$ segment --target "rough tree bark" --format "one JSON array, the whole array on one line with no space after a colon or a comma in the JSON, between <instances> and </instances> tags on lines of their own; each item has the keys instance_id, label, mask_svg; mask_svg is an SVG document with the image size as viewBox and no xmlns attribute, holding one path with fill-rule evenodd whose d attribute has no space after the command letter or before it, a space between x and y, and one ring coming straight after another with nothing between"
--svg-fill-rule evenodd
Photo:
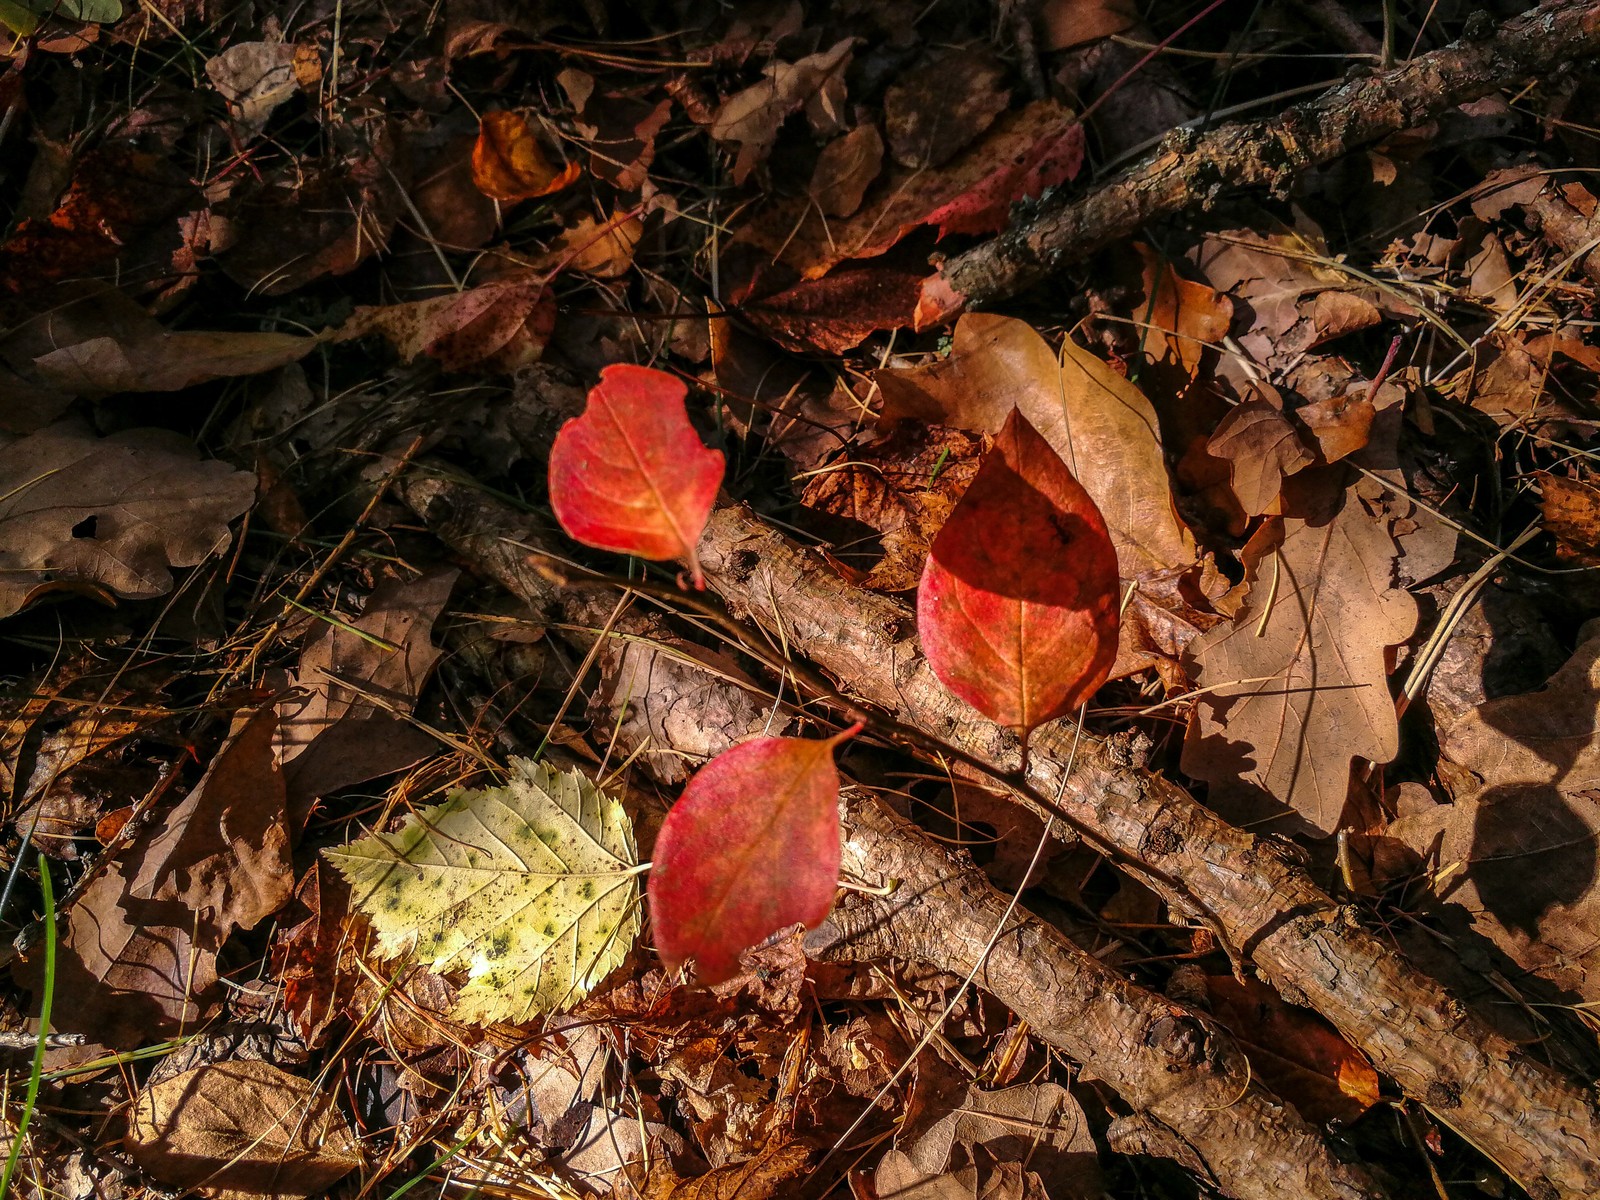
<instances>
[{"instance_id":1,"label":"rough tree bark","mask_svg":"<svg viewBox=\"0 0 1600 1200\"><path fill-rule=\"evenodd\" d=\"M1072 730L1057 722L1036 730L1030 743L1029 783L1123 853L1178 881L1220 922L1229 940L1285 998L1318 1010L1407 1093L1489 1155L1538 1200L1600 1196L1600 1118L1593 1093L1526 1055L1464 1010L1446 991L1361 926L1354 909L1338 904L1317 887L1282 846L1232 828L1208 811L1175 783L1143 768L1125 741L1083 738L1070 778L1063 773L1074 743ZM814 662L858 700L1008 773L1020 765L1020 746L1014 732L988 722L940 686L919 650L912 611L898 601L848 584L818 554L805 550L737 505L714 513L698 551L707 581L736 612L780 637L791 654ZM1153 874L1144 878L1179 912L1192 910L1192 902Z\"/></svg>"},{"instance_id":2,"label":"rough tree bark","mask_svg":"<svg viewBox=\"0 0 1600 1200\"><path fill-rule=\"evenodd\" d=\"M933 324L952 317L964 307L989 306L1044 280L1051 272L1116 240L1130 236L1146 223L1209 203L1228 190L1261 186L1281 192L1302 172L1390 134L1418 125L1455 106L1550 72L1563 63L1600 52L1600 4L1594 0L1551 0L1498 26L1382 72L1354 78L1269 120L1228 124L1201 135L1177 131L1150 156L1085 196L1045 204L1021 225L948 261L926 285L918 323Z\"/></svg>"},{"instance_id":3,"label":"rough tree bark","mask_svg":"<svg viewBox=\"0 0 1600 1200\"><path fill-rule=\"evenodd\" d=\"M1142 1150L1175 1158L1239 1200L1276 1200L1291 1183L1293 1194L1316 1200L1375 1200L1388 1194L1360 1167L1341 1162L1300 1114L1253 1079L1246 1058L1229 1035L1208 1019L1129 981L1019 906L987 958L978 983L1034 1027L1038 1035L1087 1067L1116 1091L1141 1119ZM902 880L889 897L845 902L825 939L836 958L913 957L964 976L977 964L1009 901L969 861L951 855L878 803L857 798L845 806L847 870L869 882ZM561 588L529 562L529 550L546 553L561 548L545 525L446 477L410 476L398 488L403 501L480 576L494 580L546 620L560 621L567 637L582 643L581 629L601 629L611 617L615 598L593 588ZM641 614L625 614L611 625L615 637L650 636L653 629Z\"/></svg>"}]
</instances>

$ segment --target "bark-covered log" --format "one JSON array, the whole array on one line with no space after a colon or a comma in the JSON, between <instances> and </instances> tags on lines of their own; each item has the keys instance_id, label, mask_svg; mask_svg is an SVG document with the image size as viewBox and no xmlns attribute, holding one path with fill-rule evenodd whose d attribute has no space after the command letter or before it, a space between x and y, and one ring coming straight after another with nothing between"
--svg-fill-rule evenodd
<instances>
[{"instance_id":1,"label":"bark-covered log","mask_svg":"<svg viewBox=\"0 0 1600 1200\"><path fill-rule=\"evenodd\" d=\"M1600 4L1592 0L1551 0L1502 24L1384 71L1357 77L1267 120L1231 123L1199 135L1177 132L1148 157L1086 195L1045 204L1018 227L949 260L924 288L923 320L948 319L963 307L988 307L1042 281L1059 267L1136 232L1144 225L1211 202L1228 191L1247 188L1285 189L1300 173L1395 132L1418 126L1455 106L1549 73L1565 62L1600 53Z\"/></svg>"},{"instance_id":2,"label":"bark-covered log","mask_svg":"<svg viewBox=\"0 0 1600 1200\"><path fill-rule=\"evenodd\" d=\"M1063 771L1073 751L1073 731L1059 722L1036 730L1030 743L1029 784L1125 855L1157 869L1144 879L1181 912L1197 898L1259 972L1289 1000L1317 1009L1407 1093L1483 1150L1537 1198L1600 1196L1600 1117L1592 1091L1526 1055L1467 1012L1435 982L1410 966L1393 947L1362 928L1355 911L1328 898L1278 844L1235 829L1216 817L1172 781L1143 769L1120 740L1082 739L1070 778ZM897 600L849 585L817 554L800 547L740 506L714 513L698 552L709 584L739 614L781 636L790 652L819 666L852 696L1005 772L1018 768L1021 747L1014 733L985 720L940 685L919 650L913 613ZM1180 879L1187 895L1167 885Z\"/></svg>"}]
</instances>

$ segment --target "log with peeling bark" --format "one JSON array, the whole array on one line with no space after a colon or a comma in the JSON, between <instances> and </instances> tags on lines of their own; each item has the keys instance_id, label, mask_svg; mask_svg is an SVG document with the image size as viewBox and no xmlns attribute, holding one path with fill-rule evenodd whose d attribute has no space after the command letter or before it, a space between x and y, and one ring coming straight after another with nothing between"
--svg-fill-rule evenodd
<instances>
[{"instance_id":1,"label":"log with peeling bark","mask_svg":"<svg viewBox=\"0 0 1600 1200\"><path fill-rule=\"evenodd\" d=\"M1193 915L1192 896L1221 924L1228 939L1286 999L1318 1010L1409 1095L1491 1157L1538 1200L1600 1197L1600 1112L1591 1089L1532 1059L1461 1007L1440 985L1411 966L1398 951L1363 928L1356 911L1327 897L1279 844L1235 829L1204 808L1176 783L1143 768L1124 740L1083 737L1070 777L1063 770L1073 752L1074 732L1059 722L1034 731L1028 758L1028 784L1125 856L1156 869L1143 879L1177 911ZM802 548L742 506L714 512L698 551L707 582L739 614L781 638L790 654L816 664L865 706L929 733L1003 773L1018 769L1021 747L1014 732L987 721L940 686L919 649L913 612L897 600L850 585L818 554Z\"/></svg>"},{"instance_id":2,"label":"log with peeling bark","mask_svg":"<svg viewBox=\"0 0 1600 1200\"><path fill-rule=\"evenodd\" d=\"M967 858L951 854L876 802L853 797L844 805L846 869L869 883L899 879L890 896L846 901L822 934L832 958L915 958L963 976L983 961L978 984L1032 1025L1042 1039L1077 1060L1117 1092L1136 1114L1129 1133L1140 1151L1173 1158L1237 1200L1270 1200L1288 1194L1319 1200L1375 1200L1388 1194L1363 1168L1340 1161L1317 1130L1252 1077L1246 1057L1228 1034L1206 1018L1125 979L1054 928L1019 907L985 954L1009 902ZM649 637L654 630L641 615L629 613L611 621L613 600L591 588L561 588L530 561L529 553L559 549L542 523L450 478L412 476L399 485L401 497L435 533L482 576L496 581L541 616L573 629L610 627L615 637ZM737 686L717 676L711 686L731 690Z\"/></svg>"},{"instance_id":3,"label":"log with peeling bark","mask_svg":"<svg viewBox=\"0 0 1600 1200\"><path fill-rule=\"evenodd\" d=\"M1021 225L952 259L926 285L918 323L933 324L963 309L990 306L1044 280L1056 269L1135 232L1148 223L1208 204L1227 191L1249 188L1286 189L1301 173L1394 133L1418 126L1453 107L1550 73L1565 63L1600 53L1600 4L1594 0L1550 0L1536 8L1438 50L1383 71L1354 78L1269 120L1231 123L1199 135L1176 131L1151 155L1086 195L1043 205Z\"/></svg>"}]
</instances>

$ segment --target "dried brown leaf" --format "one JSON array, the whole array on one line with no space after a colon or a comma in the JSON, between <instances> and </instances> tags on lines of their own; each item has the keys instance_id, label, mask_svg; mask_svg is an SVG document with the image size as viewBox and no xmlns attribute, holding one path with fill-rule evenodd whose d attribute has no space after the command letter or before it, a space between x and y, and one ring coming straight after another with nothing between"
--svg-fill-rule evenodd
<instances>
[{"instance_id":1,"label":"dried brown leaf","mask_svg":"<svg viewBox=\"0 0 1600 1200\"><path fill-rule=\"evenodd\" d=\"M283 768L291 820L298 826L312 801L335 790L410 766L434 748L434 739L405 721L439 656L429 637L433 623L448 598L458 572L442 569L406 583L386 582L372 591L360 617L347 623L349 628L318 622L300 657L293 694L279 704L278 754Z\"/></svg>"},{"instance_id":2,"label":"dried brown leaf","mask_svg":"<svg viewBox=\"0 0 1600 1200\"><path fill-rule=\"evenodd\" d=\"M1230 410L1212 434L1207 449L1210 454L1229 463L1233 491L1245 513L1253 517L1273 510L1276 506L1284 478L1311 464L1316 458L1306 447L1287 418L1272 404L1262 399L1243 403Z\"/></svg>"},{"instance_id":3,"label":"dried brown leaf","mask_svg":"<svg viewBox=\"0 0 1600 1200\"><path fill-rule=\"evenodd\" d=\"M883 99L886 139L892 159L904 168L916 169L939 168L986 131L1009 105L1011 91L1003 86L1005 68L992 51L981 48L950 51L900 76L886 91Z\"/></svg>"},{"instance_id":4,"label":"dried brown leaf","mask_svg":"<svg viewBox=\"0 0 1600 1200\"><path fill-rule=\"evenodd\" d=\"M829 143L820 153L807 191L811 198L829 217L849 217L859 208L866 190L881 172L884 152L883 139L875 125L866 122Z\"/></svg>"},{"instance_id":5,"label":"dried brown leaf","mask_svg":"<svg viewBox=\"0 0 1600 1200\"><path fill-rule=\"evenodd\" d=\"M1188 647L1196 682L1207 690L1197 700L1183 752L1183 770L1214 785L1214 801L1238 786L1277 800L1325 834L1336 830L1348 795L1352 759L1389 762L1398 751L1398 725L1387 682L1386 651L1411 635L1416 622L1416 602L1394 583L1397 550L1385 518L1368 510L1357 491L1349 492L1332 515L1315 520L1283 519L1281 544L1258 538L1245 553L1249 594L1233 622L1214 629ZM1318 478L1316 485L1326 489L1333 480Z\"/></svg>"},{"instance_id":6,"label":"dried brown leaf","mask_svg":"<svg viewBox=\"0 0 1600 1200\"><path fill-rule=\"evenodd\" d=\"M163 430L135 430L99 439L75 421L66 421L0 447L0 616L10 615L44 592L65 587L141 600L161 595L172 588L171 568L195 566L228 541L228 523L246 509L254 497L255 477L219 461L199 459L189 441Z\"/></svg>"},{"instance_id":7,"label":"dried brown leaf","mask_svg":"<svg viewBox=\"0 0 1600 1200\"><path fill-rule=\"evenodd\" d=\"M709 131L714 139L739 147L733 171L734 184L742 184L752 169L767 157L784 121L822 92L832 79L841 80L850 60L855 38L847 38L826 49L791 63L774 62L766 68L764 80L729 97L719 109Z\"/></svg>"},{"instance_id":8,"label":"dried brown leaf","mask_svg":"<svg viewBox=\"0 0 1600 1200\"><path fill-rule=\"evenodd\" d=\"M141 1093L131 1109L127 1145L135 1161L155 1179L183 1188L197 1188L214 1200L252 1200L261 1196L302 1197L321 1192L363 1163L355 1136L333 1101L333 1089L290 1074L266 1062L247 1060L204 1065L154 1084Z\"/></svg>"}]
</instances>

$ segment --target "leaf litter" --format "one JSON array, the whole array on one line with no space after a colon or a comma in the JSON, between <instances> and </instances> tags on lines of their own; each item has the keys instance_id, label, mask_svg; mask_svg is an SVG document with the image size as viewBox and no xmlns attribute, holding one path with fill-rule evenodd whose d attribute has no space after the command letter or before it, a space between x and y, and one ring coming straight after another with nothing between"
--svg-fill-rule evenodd
<instances>
[{"instance_id":1,"label":"leaf litter","mask_svg":"<svg viewBox=\"0 0 1600 1200\"><path fill-rule=\"evenodd\" d=\"M1345 155L1266 197L1219 176L1185 213L969 314L936 271L967 254L1047 252L1052 212L1108 191L1132 156L1182 161L1212 93L1275 113L1305 80L1303 53L1372 54L1382 27L1367 13L1287 5L1241 24L1104 2L920 11L882 3L688 7L664 25L643 9L202 13L196 6L0 5L20 39L0 63L0 391L0 634L9 649L0 740L9 979L0 1032L28 1044L44 991L56 998L41 1108L20 1149L24 1194L82 1194L82 1179L246 1195L343 1195L453 1179L495 1194L784 1195L853 1161L862 1194L1180 1196L1215 1180L1141 1120L1143 1102L1079 1072L1016 1016L1004 978L965 993L939 963L830 961L811 935L848 926L859 881L838 876L837 842L863 795L964 846L974 879L1008 888L1172 1015L1233 1038L1260 1089L1414 1191L1444 1177L1544 1186L1431 1119L1446 1095L1380 1072L1284 978L1239 982L1206 928L1088 848L1034 850L1046 827L952 745L985 712L1022 736L1085 709L1100 820L1155 771L1333 887L1351 923L1390 934L1555 1076L1594 1078L1594 563L1600 559L1591 266L1595 198L1571 178L1585 95L1531 79ZM944 678L949 726L906 727L801 651L819 638L892 646L895 687ZM1428 15L1411 56L1484 35L1454 14ZM800 601L814 569L845 582L827 625ZM56 881L58 956L45 970L38 870ZM723 506L751 514L766 534L726 545ZM1014 655L984 660L1002 624L1018 632Z\"/></svg>"}]
</instances>

